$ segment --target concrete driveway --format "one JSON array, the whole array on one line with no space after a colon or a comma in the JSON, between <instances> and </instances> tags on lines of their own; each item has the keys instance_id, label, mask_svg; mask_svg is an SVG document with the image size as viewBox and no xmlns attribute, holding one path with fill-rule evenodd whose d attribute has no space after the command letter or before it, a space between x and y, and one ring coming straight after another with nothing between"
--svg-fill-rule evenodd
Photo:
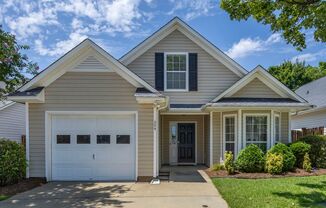
<instances>
[{"instance_id":1,"label":"concrete driveway","mask_svg":"<svg viewBox=\"0 0 326 208\"><path fill-rule=\"evenodd\" d=\"M7 200L0 202L0 208L8 207L12 208L19 207L43 207L41 208L52 207L60 208L69 207L125 207L129 208L138 207L165 207L172 208L176 207L199 208L207 207L212 208L226 208L227 204L222 198L209 179L205 175L204 177L208 182L164 182L159 185L152 185L148 183L105 183L95 182L91 183L79 182L53 182L23 193L17 195Z\"/></svg>"}]
</instances>

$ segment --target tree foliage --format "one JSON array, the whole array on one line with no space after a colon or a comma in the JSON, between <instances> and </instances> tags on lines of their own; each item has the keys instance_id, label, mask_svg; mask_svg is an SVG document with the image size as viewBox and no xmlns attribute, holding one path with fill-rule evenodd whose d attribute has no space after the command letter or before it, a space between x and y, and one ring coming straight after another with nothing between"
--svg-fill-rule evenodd
<instances>
[{"instance_id":1,"label":"tree foliage","mask_svg":"<svg viewBox=\"0 0 326 208\"><path fill-rule=\"evenodd\" d=\"M308 65L305 64L305 62L298 62L293 63L289 61L286 61L281 64L276 66L271 66L268 70L270 74L271 74L285 85L292 90L296 90L297 89L301 86L307 83L322 77L326 75L326 62L321 62L320 61L319 66L315 67Z\"/></svg>"},{"instance_id":2,"label":"tree foliage","mask_svg":"<svg viewBox=\"0 0 326 208\"><path fill-rule=\"evenodd\" d=\"M260 23L266 25L270 25L270 27L273 32L280 32L286 41L294 46L299 50L301 50L306 47L306 34L309 29L313 30L315 40L321 42L326 42L326 2L323 0L249 0L221 0L220 7L229 13L230 18L233 20L246 20L251 17Z\"/></svg>"},{"instance_id":3,"label":"tree foliage","mask_svg":"<svg viewBox=\"0 0 326 208\"><path fill-rule=\"evenodd\" d=\"M26 45L19 45L16 40L15 36L7 32L2 29L0 24L0 82L4 82L5 86L4 88L0 88L0 100L3 99L6 94L12 92L20 86L24 84L28 81L27 74L36 74L38 68L37 64L30 61L26 55L22 53L22 51L30 48Z\"/></svg>"}]
</instances>

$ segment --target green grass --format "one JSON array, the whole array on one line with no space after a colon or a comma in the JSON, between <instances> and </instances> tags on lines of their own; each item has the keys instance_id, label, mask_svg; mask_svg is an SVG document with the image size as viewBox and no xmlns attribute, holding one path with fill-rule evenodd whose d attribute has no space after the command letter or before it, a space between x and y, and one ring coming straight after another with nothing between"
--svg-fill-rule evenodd
<instances>
[{"instance_id":1,"label":"green grass","mask_svg":"<svg viewBox=\"0 0 326 208\"><path fill-rule=\"evenodd\" d=\"M322 176L300 177L277 178L269 179L245 179L223 178L214 178L212 179L215 185L223 197L227 202L231 208L264 207L282 208L291 207L314 207L312 208L326 207L326 175Z\"/></svg>"},{"instance_id":2,"label":"green grass","mask_svg":"<svg viewBox=\"0 0 326 208\"><path fill-rule=\"evenodd\" d=\"M4 195L0 195L0 201L1 201L5 200L9 198L9 196Z\"/></svg>"}]
</instances>

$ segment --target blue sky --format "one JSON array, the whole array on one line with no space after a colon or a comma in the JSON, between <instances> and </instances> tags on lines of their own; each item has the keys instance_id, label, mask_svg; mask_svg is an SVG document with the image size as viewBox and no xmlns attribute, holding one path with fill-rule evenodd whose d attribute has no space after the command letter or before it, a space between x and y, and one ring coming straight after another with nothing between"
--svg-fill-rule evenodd
<instances>
[{"instance_id":1,"label":"blue sky","mask_svg":"<svg viewBox=\"0 0 326 208\"><path fill-rule=\"evenodd\" d=\"M128 51L174 17L178 16L249 71L259 64L267 68L272 65L277 65L286 60L304 60L307 64L316 65L321 61L325 61L326 51L325 44L314 42L311 30L307 32L307 48L300 52L291 45L287 45L279 34L272 34L268 27L251 20L238 22L230 20L227 14L218 7L218 0L118 0L85 0L55 1L45 0L41 1L19 0L0 0L0 23L5 30L15 34L20 44L27 44L32 48L26 52L32 61L37 62L42 70L84 39L89 37L105 49L115 57L119 58Z\"/></svg>"}]
</instances>

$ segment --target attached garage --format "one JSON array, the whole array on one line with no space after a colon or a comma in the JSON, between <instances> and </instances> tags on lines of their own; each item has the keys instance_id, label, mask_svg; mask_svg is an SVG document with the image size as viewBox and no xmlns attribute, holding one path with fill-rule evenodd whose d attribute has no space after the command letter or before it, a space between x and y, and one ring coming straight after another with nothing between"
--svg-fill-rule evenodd
<instances>
[{"instance_id":1,"label":"attached garage","mask_svg":"<svg viewBox=\"0 0 326 208\"><path fill-rule=\"evenodd\" d=\"M53 181L115 181L119 180L130 181L136 180L136 147L137 143L136 136L136 113L101 113L93 114L84 112L70 114L59 112L55 113L48 113L48 118L50 129L48 129L50 138L47 156L49 156L47 168L48 173Z\"/></svg>"}]
</instances>

